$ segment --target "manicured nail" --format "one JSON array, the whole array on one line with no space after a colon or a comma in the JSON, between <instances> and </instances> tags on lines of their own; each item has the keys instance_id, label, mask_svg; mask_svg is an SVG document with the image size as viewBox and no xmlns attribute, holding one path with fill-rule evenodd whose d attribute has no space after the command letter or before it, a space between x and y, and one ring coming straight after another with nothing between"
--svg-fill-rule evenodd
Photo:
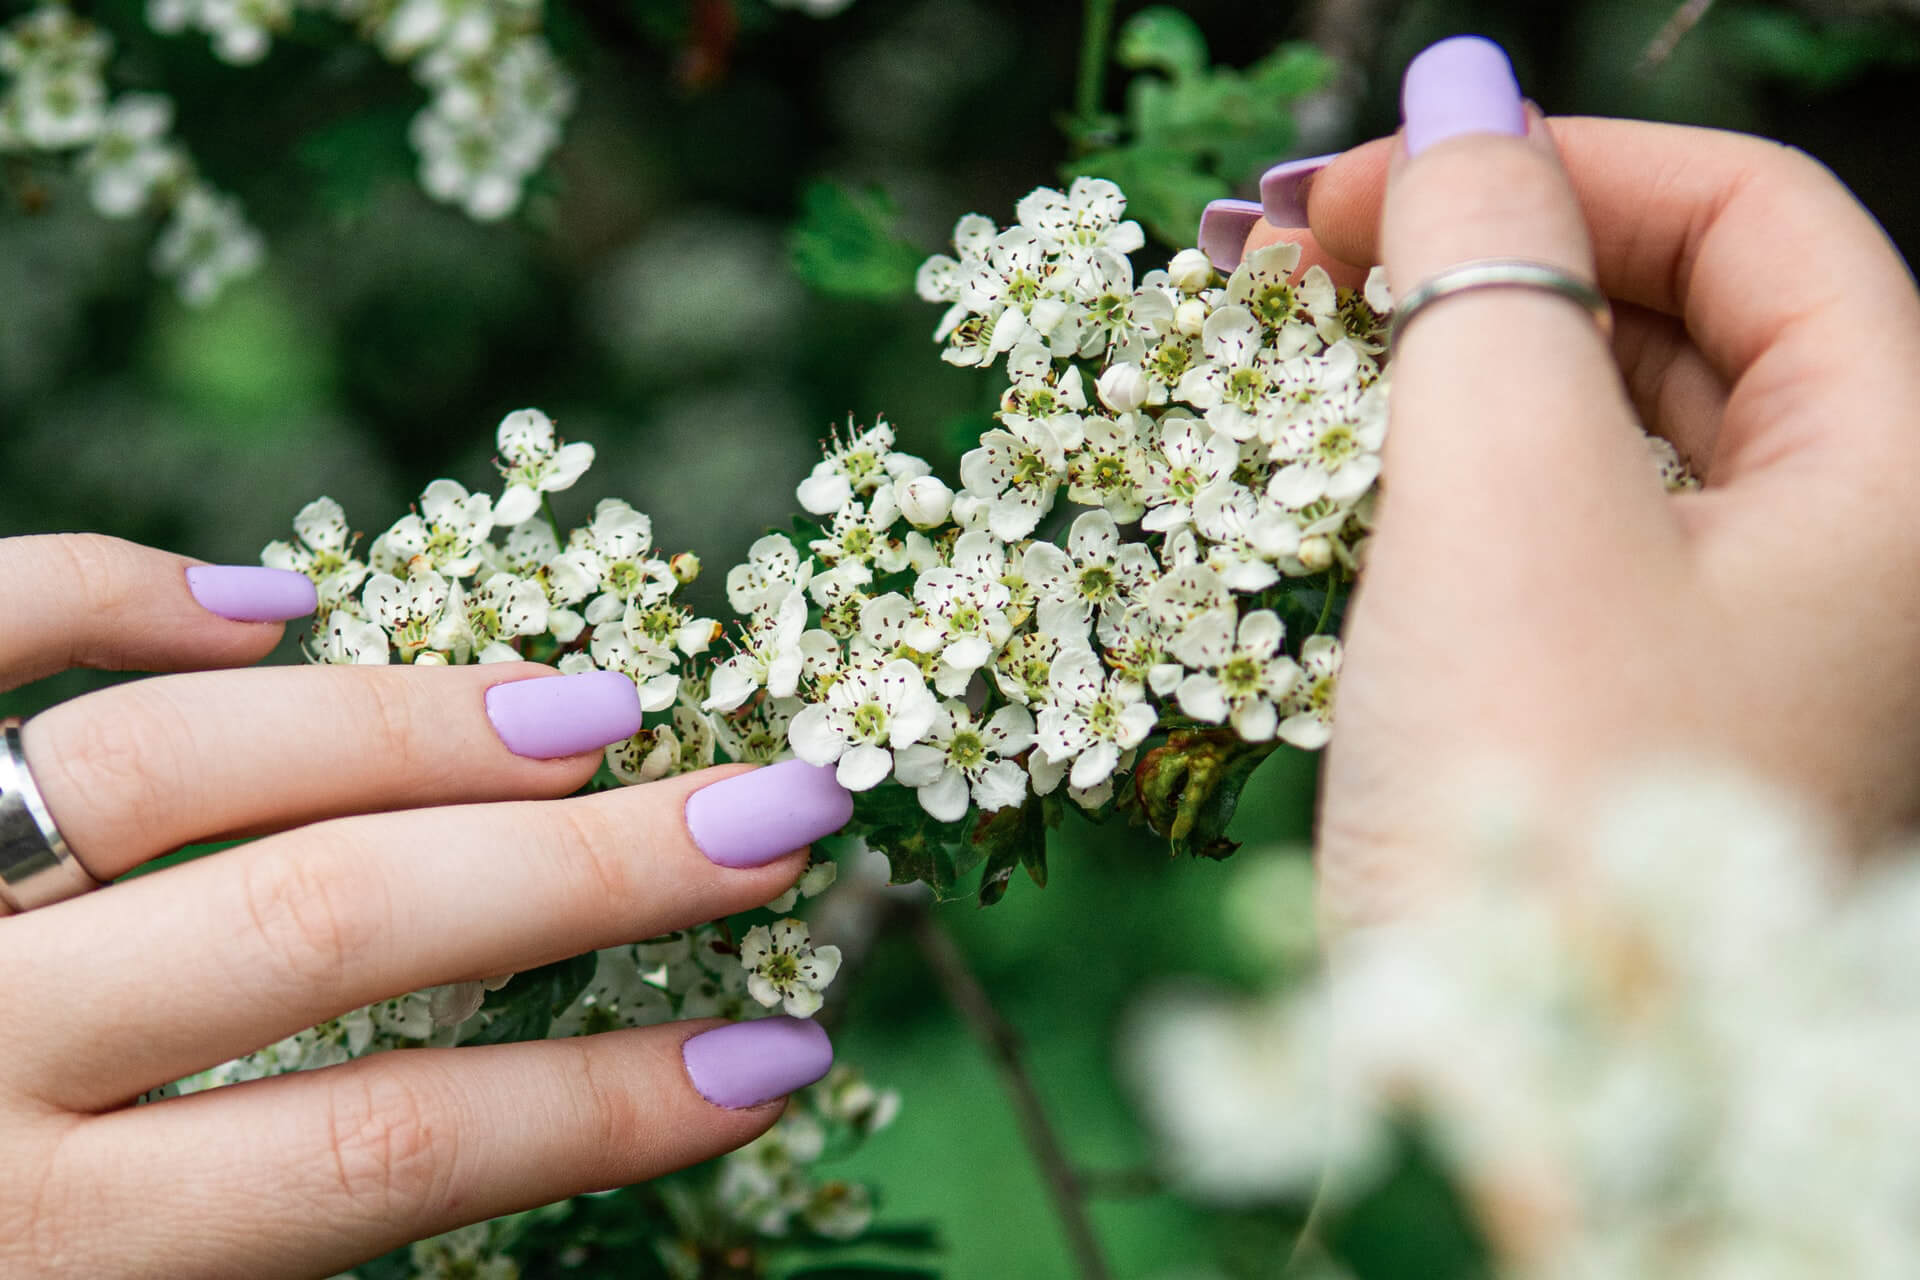
<instances>
[{"instance_id":1,"label":"manicured nail","mask_svg":"<svg viewBox=\"0 0 1920 1280\"><path fill-rule=\"evenodd\" d=\"M1525 136L1527 127L1522 99L1511 63L1500 45L1479 36L1460 36L1438 42L1420 53L1406 69L1401 100L1408 155L1417 155L1435 143L1473 132Z\"/></svg>"},{"instance_id":2,"label":"manicured nail","mask_svg":"<svg viewBox=\"0 0 1920 1280\"><path fill-rule=\"evenodd\" d=\"M1268 169L1260 181L1261 204L1267 221L1278 227L1307 227L1308 219L1306 199L1310 180L1342 153L1325 155L1288 161Z\"/></svg>"},{"instance_id":3,"label":"manicured nail","mask_svg":"<svg viewBox=\"0 0 1920 1280\"><path fill-rule=\"evenodd\" d=\"M842 828L853 815L853 796L837 782L834 767L812 765L800 760L790 760L724 779L693 792L686 801L685 820L695 843L713 863L731 868L757 868Z\"/></svg>"},{"instance_id":4,"label":"manicured nail","mask_svg":"<svg viewBox=\"0 0 1920 1280\"><path fill-rule=\"evenodd\" d=\"M284 621L312 614L317 606L317 593L313 582L300 572L256 566L197 565L184 570L189 590L200 605L225 619L244 622Z\"/></svg>"},{"instance_id":5,"label":"manicured nail","mask_svg":"<svg viewBox=\"0 0 1920 1280\"><path fill-rule=\"evenodd\" d=\"M611 671L590 671L577 674L535 678L493 685L485 692L486 713L501 741L518 756L541 759L564 757L598 749L633 736L643 725L637 689L628 675Z\"/></svg>"},{"instance_id":6,"label":"manicured nail","mask_svg":"<svg viewBox=\"0 0 1920 1280\"><path fill-rule=\"evenodd\" d=\"M1229 273L1239 264L1247 235L1262 216L1262 208L1258 203L1234 199L1221 199L1210 202L1203 211L1198 233L1198 245L1218 270Z\"/></svg>"},{"instance_id":7,"label":"manicured nail","mask_svg":"<svg viewBox=\"0 0 1920 1280\"><path fill-rule=\"evenodd\" d=\"M689 1038L683 1045L683 1061L694 1089L711 1103L729 1109L746 1108L778 1098L821 1079L833 1064L833 1049L827 1033L811 1020L777 1016L722 1026Z\"/></svg>"}]
</instances>

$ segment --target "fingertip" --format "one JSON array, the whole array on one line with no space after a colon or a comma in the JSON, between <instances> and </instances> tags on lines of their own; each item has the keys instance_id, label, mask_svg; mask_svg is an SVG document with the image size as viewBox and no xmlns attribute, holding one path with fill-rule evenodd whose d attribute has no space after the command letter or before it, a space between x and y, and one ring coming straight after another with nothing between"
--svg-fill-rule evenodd
<instances>
[{"instance_id":1,"label":"fingertip","mask_svg":"<svg viewBox=\"0 0 1920 1280\"><path fill-rule=\"evenodd\" d=\"M313 614L318 607L317 588L306 575L293 571L261 566L194 564L184 570L189 592L201 607L225 620L244 623L281 623Z\"/></svg>"},{"instance_id":2,"label":"fingertip","mask_svg":"<svg viewBox=\"0 0 1920 1280\"><path fill-rule=\"evenodd\" d=\"M1377 248L1380 215L1391 160L1399 148L1399 134L1352 147L1316 173L1306 193L1307 223L1320 247L1333 259L1364 268L1380 261Z\"/></svg>"}]
</instances>

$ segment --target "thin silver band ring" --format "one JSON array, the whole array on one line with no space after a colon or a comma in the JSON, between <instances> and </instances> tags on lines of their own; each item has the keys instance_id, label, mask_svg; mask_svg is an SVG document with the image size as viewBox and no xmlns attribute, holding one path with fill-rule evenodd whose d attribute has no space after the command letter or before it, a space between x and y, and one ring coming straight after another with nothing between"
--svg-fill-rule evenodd
<instances>
[{"instance_id":1,"label":"thin silver band ring","mask_svg":"<svg viewBox=\"0 0 1920 1280\"><path fill-rule=\"evenodd\" d=\"M0 718L0 900L17 913L82 894L102 886L83 868L59 831L28 768L21 742L21 720L16 717Z\"/></svg>"},{"instance_id":2,"label":"thin silver band ring","mask_svg":"<svg viewBox=\"0 0 1920 1280\"><path fill-rule=\"evenodd\" d=\"M1612 314L1607 298L1595 285L1551 264L1522 259L1483 259L1462 263L1441 272L1419 285L1394 306L1389 340L1395 344L1420 311L1443 298L1467 292L1498 288L1518 288L1545 291L1567 299L1589 311L1605 337L1612 334Z\"/></svg>"}]
</instances>

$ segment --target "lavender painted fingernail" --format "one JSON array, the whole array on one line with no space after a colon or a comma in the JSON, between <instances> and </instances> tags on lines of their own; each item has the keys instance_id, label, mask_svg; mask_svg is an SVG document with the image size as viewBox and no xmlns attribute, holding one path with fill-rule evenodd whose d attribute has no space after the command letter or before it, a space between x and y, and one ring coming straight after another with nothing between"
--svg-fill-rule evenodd
<instances>
[{"instance_id":1,"label":"lavender painted fingernail","mask_svg":"<svg viewBox=\"0 0 1920 1280\"><path fill-rule=\"evenodd\" d=\"M193 565L185 570L187 586L199 605L228 620L247 622L279 622L312 614L317 606L317 591L312 581L299 572L258 566Z\"/></svg>"},{"instance_id":2,"label":"lavender painted fingernail","mask_svg":"<svg viewBox=\"0 0 1920 1280\"><path fill-rule=\"evenodd\" d=\"M735 868L757 868L842 828L853 814L853 795L837 782L834 768L790 760L718 781L690 794L685 805L686 825L696 845L715 864Z\"/></svg>"},{"instance_id":3,"label":"lavender painted fingernail","mask_svg":"<svg viewBox=\"0 0 1920 1280\"><path fill-rule=\"evenodd\" d=\"M772 1017L725 1025L689 1038L683 1045L683 1061L693 1087L705 1100L728 1109L746 1108L778 1098L821 1079L833 1064L833 1049L828 1035L814 1021L784 1017Z\"/></svg>"},{"instance_id":4,"label":"lavender painted fingernail","mask_svg":"<svg viewBox=\"0 0 1920 1280\"><path fill-rule=\"evenodd\" d=\"M633 736L642 726L642 712L634 682L621 672L592 671L569 675L542 677L493 685L484 694L487 715L502 742L518 756L541 759L566 757L598 749Z\"/></svg>"},{"instance_id":5,"label":"lavender painted fingernail","mask_svg":"<svg viewBox=\"0 0 1920 1280\"><path fill-rule=\"evenodd\" d=\"M1262 208L1258 203L1234 199L1221 199L1210 202L1203 211L1198 233L1198 245L1218 270L1229 273L1239 264L1247 235L1262 216Z\"/></svg>"},{"instance_id":6,"label":"lavender painted fingernail","mask_svg":"<svg viewBox=\"0 0 1920 1280\"><path fill-rule=\"evenodd\" d=\"M1266 221L1280 227L1307 227L1308 219L1306 197L1311 180L1342 153L1293 160L1269 168L1260 180L1261 203Z\"/></svg>"},{"instance_id":7,"label":"lavender painted fingernail","mask_svg":"<svg viewBox=\"0 0 1920 1280\"><path fill-rule=\"evenodd\" d=\"M1470 133L1490 133L1521 137L1528 131L1523 102L1510 60L1500 45L1482 37L1460 36L1438 42L1420 53L1407 68L1403 81L1402 108L1408 154L1413 157L1438 142Z\"/></svg>"}]
</instances>

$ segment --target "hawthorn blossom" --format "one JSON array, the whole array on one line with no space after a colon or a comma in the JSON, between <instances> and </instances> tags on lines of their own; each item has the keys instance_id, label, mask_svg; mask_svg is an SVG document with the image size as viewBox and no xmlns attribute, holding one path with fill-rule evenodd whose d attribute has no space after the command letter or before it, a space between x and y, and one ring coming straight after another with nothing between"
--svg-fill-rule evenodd
<instances>
[{"instance_id":1,"label":"hawthorn blossom","mask_svg":"<svg viewBox=\"0 0 1920 1280\"><path fill-rule=\"evenodd\" d=\"M1169 411L1160 421L1156 449L1146 453L1139 481L1140 498L1148 508L1141 527L1149 532L1170 532L1192 521L1194 500L1208 487L1232 475L1241 457L1237 443L1190 415Z\"/></svg>"},{"instance_id":2,"label":"hawthorn blossom","mask_svg":"<svg viewBox=\"0 0 1920 1280\"><path fill-rule=\"evenodd\" d=\"M961 461L961 475L968 493L984 501L985 526L997 537L1009 543L1029 535L1051 506L1066 469L1066 446L1048 421L1019 415L1003 416L1001 428L983 433L980 447L966 452Z\"/></svg>"},{"instance_id":3,"label":"hawthorn blossom","mask_svg":"<svg viewBox=\"0 0 1920 1280\"><path fill-rule=\"evenodd\" d=\"M1035 631L1019 631L995 657L990 668L996 686L1002 695L1023 706L1044 706L1050 697L1052 664L1065 643L1064 637Z\"/></svg>"},{"instance_id":4,"label":"hawthorn blossom","mask_svg":"<svg viewBox=\"0 0 1920 1280\"><path fill-rule=\"evenodd\" d=\"M876 670L848 670L833 682L824 701L807 706L793 718L789 738L798 757L818 766L835 765L837 781L851 792L869 790L885 779L894 767L894 752L918 742L934 724L939 704L926 687L920 668L910 661L895 658Z\"/></svg>"},{"instance_id":5,"label":"hawthorn blossom","mask_svg":"<svg viewBox=\"0 0 1920 1280\"><path fill-rule=\"evenodd\" d=\"M294 542L278 540L268 543L261 553L262 565L302 573L315 583L320 605L319 612L322 620L337 606L357 594L369 570L366 564L351 557L353 538L343 508L335 501L324 496L305 505L293 519Z\"/></svg>"},{"instance_id":6,"label":"hawthorn blossom","mask_svg":"<svg viewBox=\"0 0 1920 1280\"><path fill-rule=\"evenodd\" d=\"M119 96L107 112L92 147L81 160L80 168L89 176L89 195L94 208L106 218L130 217L146 208L156 191L185 177L189 168L183 151L165 140L174 120L172 100L158 94L130 93Z\"/></svg>"},{"instance_id":7,"label":"hawthorn blossom","mask_svg":"<svg viewBox=\"0 0 1920 1280\"><path fill-rule=\"evenodd\" d=\"M1284 428L1274 446L1275 457L1289 459L1275 471L1268 485L1272 499L1296 511L1323 497L1342 503L1354 501L1369 489L1381 471L1380 451L1388 425L1385 394L1377 387L1363 394L1348 413L1331 413L1295 419Z\"/></svg>"},{"instance_id":8,"label":"hawthorn blossom","mask_svg":"<svg viewBox=\"0 0 1920 1280\"><path fill-rule=\"evenodd\" d=\"M629 601L639 596L650 599L670 596L679 585L669 562L650 555L653 548L651 519L619 499L602 499L588 525L571 531L568 547L551 566L556 577L566 580L566 591L593 596L583 613L587 622L598 625L623 614Z\"/></svg>"},{"instance_id":9,"label":"hawthorn blossom","mask_svg":"<svg viewBox=\"0 0 1920 1280\"><path fill-rule=\"evenodd\" d=\"M1104 511L1090 511L1077 518L1070 529L1065 550L1051 543L1036 541L1027 550L1022 565L1038 600L1037 626L1044 632L1083 637L1098 612L1104 641L1132 596L1145 586L1155 569L1151 552L1144 543L1123 543L1113 518Z\"/></svg>"},{"instance_id":10,"label":"hawthorn blossom","mask_svg":"<svg viewBox=\"0 0 1920 1280\"><path fill-rule=\"evenodd\" d=\"M522 409L508 414L499 425L495 439L502 461L498 466L508 485L494 511L496 523L504 527L517 526L538 513L543 494L568 490L591 465L595 455L593 445L582 443L559 444L551 418L537 409Z\"/></svg>"},{"instance_id":11,"label":"hawthorn blossom","mask_svg":"<svg viewBox=\"0 0 1920 1280\"><path fill-rule=\"evenodd\" d=\"M1197 669L1180 683L1177 696L1182 709L1196 719L1216 724L1230 720L1236 733L1247 742L1264 742L1274 737L1278 721L1277 703L1283 702L1302 676L1299 666L1280 649L1285 627L1271 610L1258 610L1240 618L1236 637L1231 613L1211 614L1203 625L1188 630L1175 649L1182 662Z\"/></svg>"},{"instance_id":12,"label":"hawthorn blossom","mask_svg":"<svg viewBox=\"0 0 1920 1280\"><path fill-rule=\"evenodd\" d=\"M1288 713L1278 726L1278 737L1299 748L1316 751L1331 738L1335 695L1343 654L1341 642L1332 636L1317 635L1308 639L1302 647L1300 665L1302 674L1283 708Z\"/></svg>"},{"instance_id":13,"label":"hawthorn blossom","mask_svg":"<svg viewBox=\"0 0 1920 1280\"><path fill-rule=\"evenodd\" d=\"M264 244L257 232L245 219L238 202L200 184L192 184L174 202L169 219L154 244L151 257L153 269L162 277L172 278L183 301L198 307L212 301L231 281L253 273L264 259Z\"/></svg>"},{"instance_id":14,"label":"hawthorn blossom","mask_svg":"<svg viewBox=\"0 0 1920 1280\"><path fill-rule=\"evenodd\" d=\"M1037 745L1055 765L1072 760L1070 780L1075 788L1092 788L1106 781L1118 766L1122 752L1138 745L1152 730L1158 718L1140 686L1117 675L1108 676L1092 651L1083 644L1065 646L1052 663L1049 679L1051 702L1038 716Z\"/></svg>"},{"instance_id":15,"label":"hawthorn blossom","mask_svg":"<svg viewBox=\"0 0 1920 1280\"><path fill-rule=\"evenodd\" d=\"M823 1004L821 994L837 974L842 960L840 949L834 946L811 946L808 926L801 920L791 918L751 928L740 943L740 961L747 974L747 991L764 1007L780 1006L789 1017L811 1018Z\"/></svg>"},{"instance_id":16,"label":"hawthorn blossom","mask_svg":"<svg viewBox=\"0 0 1920 1280\"><path fill-rule=\"evenodd\" d=\"M729 569L726 579L727 602L738 614L754 615L778 608L794 590L806 588L811 580L814 564L810 557L804 560L789 537L781 534L769 534L755 541L749 549L748 560Z\"/></svg>"},{"instance_id":17,"label":"hawthorn blossom","mask_svg":"<svg viewBox=\"0 0 1920 1280\"><path fill-rule=\"evenodd\" d=\"M838 657L839 647L825 632L806 629L808 610L805 596L794 588L775 612L756 616L743 633L736 654L714 668L710 695L701 706L706 711L730 711L739 707L763 687L773 699L786 699L795 696L802 675L811 662L816 668Z\"/></svg>"},{"instance_id":18,"label":"hawthorn blossom","mask_svg":"<svg viewBox=\"0 0 1920 1280\"><path fill-rule=\"evenodd\" d=\"M443 652L455 646L464 623L449 611L453 591L447 579L427 568L415 569L404 582L388 573L377 573L368 578L361 600L367 616L386 630L402 662L415 662L422 654Z\"/></svg>"},{"instance_id":19,"label":"hawthorn blossom","mask_svg":"<svg viewBox=\"0 0 1920 1280\"><path fill-rule=\"evenodd\" d=\"M451 584L450 615L462 628L456 647L462 653L472 651L477 662L517 661L521 654L506 641L547 631L549 607L546 594L536 582L497 572L470 591L463 591L457 582Z\"/></svg>"},{"instance_id":20,"label":"hawthorn blossom","mask_svg":"<svg viewBox=\"0 0 1920 1280\"><path fill-rule=\"evenodd\" d=\"M1022 804L1028 792L1027 773L1014 758L1034 744L1034 720L1025 706L1003 706L984 725L958 700L943 702L924 740L895 753L894 777L902 784L913 787L924 810L939 821L956 822L966 814L970 801L984 813Z\"/></svg>"},{"instance_id":21,"label":"hawthorn blossom","mask_svg":"<svg viewBox=\"0 0 1920 1280\"><path fill-rule=\"evenodd\" d=\"M1226 301L1231 308L1244 308L1259 324L1280 355L1292 355L1317 336L1319 344L1337 342L1344 334L1336 290L1325 269L1315 264L1295 279L1303 248L1297 243L1277 242L1248 253L1227 280Z\"/></svg>"},{"instance_id":22,"label":"hawthorn blossom","mask_svg":"<svg viewBox=\"0 0 1920 1280\"><path fill-rule=\"evenodd\" d=\"M885 418L877 418L871 428L855 432L850 418L847 438L843 441L836 427L831 435L825 456L799 486L796 494L803 508L813 515L833 515L855 497L866 498L884 483L900 483L926 473L930 468L920 459L894 450L895 432Z\"/></svg>"},{"instance_id":23,"label":"hawthorn blossom","mask_svg":"<svg viewBox=\"0 0 1920 1280\"><path fill-rule=\"evenodd\" d=\"M421 569L456 578L473 574L484 560L483 548L495 524L491 497L483 493L469 494L465 487L447 478L433 481L422 493L416 510L395 523L376 542L369 555L375 567L395 576Z\"/></svg>"}]
</instances>

